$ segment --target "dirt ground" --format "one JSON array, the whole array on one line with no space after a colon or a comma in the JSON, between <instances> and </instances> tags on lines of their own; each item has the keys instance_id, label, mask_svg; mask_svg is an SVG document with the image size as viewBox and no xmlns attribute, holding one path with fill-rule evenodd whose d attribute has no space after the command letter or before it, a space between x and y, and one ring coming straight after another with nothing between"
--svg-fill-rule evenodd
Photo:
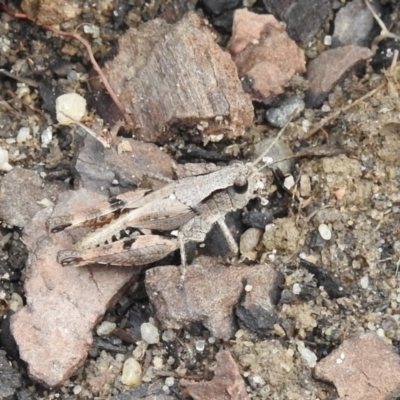
<instances>
[{"instance_id":1,"label":"dirt ground","mask_svg":"<svg viewBox=\"0 0 400 400\"><path fill-rule=\"evenodd\" d=\"M163 359L161 375L149 377L149 383L161 382L165 394L180 399L179 376L168 363L171 354L179 355L179 368L189 370L190 374L210 379L215 368L215 355L221 348L230 350L238 364L251 399L330 399L339 398L332 385L314 379L309 364L298 353L303 343L321 360L344 340L357 332L375 332L397 350L400 343L400 294L398 269L400 265L400 167L399 66L390 75L374 72L368 62L365 70L353 72L334 88L322 109L307 109L288 127L282 138L295 153L306 148L315 150L307 157L296 158L293 174L296 184L291 190L292 196L276 194L272 204L285 204L285 214L268 226L255 259L265 261L284 274L285 282L277 311L279 322L268 337L253 333L241 326L232 341L224 342L211 338L204 328L194 332L179 331L172 350L163 341L151 347L150 359ZM1 13L0 22L0 68L12 69L31 80L26 83L4 76L0 76L0 147L8 149L11 164L39 172L47 171L56 180L68 180L75 143L72 129L54 126L52 143L46 147L41 146L40 134L50 121L52 106L46 103L46 91L75 92L86 95L91 66L84 48L74 40L54 35L32 22ZM120 382L123 360L136 346L122 343L120 339L107 338L106 345L99 337L84 366L58 389L47 389L29 379L23 364L10 354L10 359L23 378L17 399L106 399L121 396L127 388ZM111 57L117 37L128 27L158 16L159 3L132 2L137 6L129 6L123 23L112 15L112 8L108 2L99 1L97 7L86 6L75 27L81 22L95 25L99 31L88 33L97 60L101 62ZM18 294L23 298L24 265L27 255L20 240L21 231L2 224L0 239L8 238L1 251L0 270L0 287L0 298L10 302ZM150 312L148 302L143 294L137 292L138 285L129 290L103 319L127 325L126 304L135 299L138 312ZM237 142L241 144L258 140L262 134L272 138L278 132L263 121L265 106L257 104L255 129ZM370 97L344 112L310 138L306 132L329 116L371 91L387 79L388 83ZM301 260L313 263L339 282L344 295L332 295ZM22 144L12 140L20 128L30 126L32 138ZM310 183L310 192L301 198L300 176ZM230 143L208 144L208 150L223 151ZM321 51L321 34L308 47ZM303 80L287 89L300 94ZM201 340L206 340L205 352L195 351ZM331 236L328 240L321 239L321 229L327 229ZM164 382L169 375L175 378L169 387ZM327 157L327 149L336 153Z\"/></svg>"}]
</instances>

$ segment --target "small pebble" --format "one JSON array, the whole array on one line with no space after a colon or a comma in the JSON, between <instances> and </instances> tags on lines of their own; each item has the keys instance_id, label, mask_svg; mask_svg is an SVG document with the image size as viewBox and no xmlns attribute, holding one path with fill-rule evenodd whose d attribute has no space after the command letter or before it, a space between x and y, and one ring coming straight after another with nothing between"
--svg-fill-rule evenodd
<instances>
[{"instance_id":1,"label":"small pebble","mask_svg":"<svg viewBox=\"0 0 400 400\"><path fill-rule=\"evenodd\" d=\"M286 177L284 181L284 187L288 189L289 190L294 187L295 183L294 178L292 175L290 175Z\"/></svg>"},{"instance_id":2,"label":"small pebble","mask_svg":"<svg viewBox=\"0 0 400 400\"><path fill-rule=\"evenodd\" d=\"M9 161L9 154L7 150L3 149L0 146L0 170L3 171L10 171L12 168L8 161Z\"/></svg>"},{"instance_id":3,"label":"small pebble","mask_svg":"<svg viewBox=\"0 0 400 400\"><path fill-rule=\"evenodd\" d=\"M322 239L328 241L331 239L332 235L331 231L329 228L326 224L320 224L318 228L318 231Z\"/></svg>"},{"instance_id":4,"label":"small pebble","mask_svg":"<svg viewBox=\"0 0 400 400\"><path fill-rule=\"evenodd\" d=\"M129 358L124 362L123 369L121 378L121 382L125 385L131 387L137 386L141 384L142 380L142 370L141 366L138 361L137 361L133 358Z\"/></svg>"},{"instance_id":5,"label":"small pebble","mask_svg":"<svg viewBox=\"0 0 400 400\"><path fill-rule=\"evenodd\" d=\"M248 228L242 235L240 239L240 253L244 255L249 252L253 251L260 241L263 235L263 231L261 229L255 228Z\"/></svg>"},{"instance_id":6,"label":"small pebble","mask_svg":"<svg viewBox=\"0 0 400 400\"><path fill-rule=\"evenodd\" d=\"M43 131L41 135L41 140L42 146L46 146L51 143L52 139L52 127L50 126L43 130Z\"/></svg>"},{"instance_id":7,"label":"small pebble","mask_svg":"<svg viewBox=\"0 0 400 400\"><path fill-rule=\"evenodd\" d=\"M74 385L73 391L74 395L77 395L81 393L83 389L81 385L76 385L75 387Z\"/></svg>"},{"instance_id":8,"label":"small pebble","mask_svg":"<svg viewBox=\"0 0 400 400\"><path fill-rule=\"evenodd\" d=\"M297 340L297 348L302 357L307 363L310 368L316 367L315 366L317 362L317 358L316 354L309 349L305 347L305 345L303 341L301 341Z\"/></svg>"},{"instance_id":9,"label":"small pebble","mask_svg":"<svg viewBox=\"0 0 400 400\"><path fill-rule=\"evenodd\" d=\"M170 329L166 329L168 330L163 331L162 336L162 340L166 342L170 342L174 340L176 336L174 331Z\"/></svg>"},{"instance_id":10,"label":"small pebble","mask_svg":"<svg viewBox=\"0 0 400 400\"><path fill-rule=\"evenodd\" d=\"M294 112L296 115L300 114L305 108L305 104L303 100L295 97L289 97L284 100L279 108L271 108L266 111L266 118L269 123L273 126L278 128L282 128L287 122Z\"/></svg>"},{"instance_id":11,"label":"small pebble","mask_svg":"<svg viewBox=\"0 0 400 400\"><path fill-rule=\"evenodd\" d=\"M167 377L165 380L165 385L167 385L169 387L173 386L175 382L175 381L174 377Z\"/></svg>"},{"instance_id":12,"label":"small pebble","mask_svg":"<svg viewBox=\"0 0 400 400\"><path fill-rule=\"evenodd\" d=\"M249 284L245 286L244 290L247 292L251 292L253 288L253 286Z\"/></svg>"},{"instance_id":13,"label":"small pebble","mask_svg":"<svg viewBox=\"0 0 400 400\"><path fill-rule=\"evenodd\" d=\"M152 362L154 367L158 370L164 369L163 368L163 359L160 357L156 357L158 356L154 357Z\"/></svg>"},{"instance_id":14,"label":"small pebble","mask_svg":"<svg viewBox=\"0 0 400 400\"><path fill-rule=\"evenodd\" d=\"M146 343L151 344L155 344L159 343L160 339L160 335L158 330L156 326L155 326L151 323L143 323L140 328L140 330L142 338Z\"/></svg>"},{"instance_id":15,"label":"small pebble","mask_svg":"<svg viewBox=\"0 0 400 400\"><path fill-rule=\"evenodd\" d=\"M68 93L57 97L56 102L56 112L57 120L60 124L65 125L70 125L75 122L81 120L86 113L86 100L81 96L75 93Z\"/></svg>"},{"instance_id":16,"label":"small pebble","mask_svg":"<svg viewBox=\"0 0 400 400\"><path fill-rule=\"evenodd\" d=\"M296 283L293 286L293 292L295 295L299 295L301 292L301 288L300 284Z\"/></svg>"},{"instance_id":17,"label":"small pebble","mask_svg":"<svg viewBox=\"0 0 400 400\"><path fill-rule=\"evenodd\" d=\"M205 340L198 340L195 345L196 347L196 351L201 352L203 352L205 348Z\"/></svg>"},{"instance_id":18,"label":"small pebble","mask_svg":"<svg viewBox=\"0 0 400 400\"><path fill-rule=\"evenodd\" d=\"M14 292L13 294L12 292L11 298L9 302L9 307L12 311L16 312L23 308L23 300L21 296L18 293Z\"/></svg>"},{"instance_id":19,"label":"small pebble","mask_svg":"<svg viewBox=\"0 0 400 400\"><path fill-rule=\"evenodd\" d=\"M105 321L103 321L97 328L96 332L98 336L105 336L110 334L116 327L116 323Z\"/></svg>"},{"instance_id":20,"label":"small pebble","mask_svg":"<svg viewBox=\"0 0 400 400\"><path fill-rule=\"evenodd\" d=\"M360 280L360 284L361 288L366 289L368 288L369 284L369 279L368 275L363 276Z\"/></svg>"},{"instance_id":21,"label":"small pebble","mask_svg":"<svg viewBox=\"0 0 400 400\"><path fill-rule=\"evenodd\" d=\"M30 131L31 130L27 127L23 127L18 131L16 139L17 143L22 143L26 141L31 138Z\"/></svg>"}]
</instances>

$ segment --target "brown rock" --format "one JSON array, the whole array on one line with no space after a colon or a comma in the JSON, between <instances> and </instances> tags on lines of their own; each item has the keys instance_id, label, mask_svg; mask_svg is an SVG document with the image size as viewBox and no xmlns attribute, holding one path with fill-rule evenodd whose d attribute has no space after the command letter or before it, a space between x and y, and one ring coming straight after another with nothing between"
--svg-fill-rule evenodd
<instances>
[{"instance_id":1,"label":"brown rock","mask_svg":"<svg viewBox=\"0 0 400 400\"><path fill-rule=\"evenodd\" d=\"M270 12L275 15L278 19L284 21L287 25L287 30L292 39L304 45L308 43L321 28L322 24L326 21L330 14L332 6L330 0L263 0L264 5L268 12Z\"/></svg>"},{"instance_id":2,"label":"brown rock","mask_svg":"<svg viewBox=\"0 0 400 400\"><path fill-rule=\"evenodd\" d=\"M322 53L316 58L310 62L307 68L307 74L309 82L309 89L306 95L306 102L309 107L319 107L336 84L344 77L345 73L357 64L370 58L373 54L369 48L354 46L351 45L329 50Z\"/></svg>"},{"instance_id":3,"label":"brown rock","mask_svg":"<svg viewBox=\"0 0 400 400\"><path fill-rule=\"evenodd\" d=\"M346 340L335 350L331 354L320 361L314 371L315 378L333 383L341 399L362 400L383 400L397 398L400 394L400 358L394 348L386 343L374 333L360 333L351 338Z\"/></svg>"},{"instance_id":4,"label":"brown rock","mask_svg":"<svg viewBox=\"0 0 400 400\"><path fill-rule=\"evenodd\" d=\"M135 137L145 141L165 141L174 136L174 129L183 129L196 135L201 134L206 141L210 135L222 134L227 138L234 138L243 134L245 129L251 125L254 115L250 98L243 92L236 68L229 55L215 43L213 34L200 17L190 12L178 23L171 25L160 19L149 21L138 29L130 29L119 39L119 54L113 61L106 64L105 72L111 84L135 122Z\"/></svg>"},{"instance_id":5,"label":"brown rock","mask_svg":"<svg viewBox=\"0 0 400 400\"><path fill-rule=\"evenodd\" d=\"M250 12L246 9L235 10L232 36L227 48L232 55L236 64L241 78L246 78L254 100L270 102L274 96L284 92L284 88L295 73L302 73L306 72L304 52L287 34L284 27L271 15L261 15Z\"/></svg>"},{"instance_id":6,"label":"brown rock","mask_svg":"<svg viewBox=\"0 0 400 400\"><path fill-rule=\"evenodd\" d=\"M53 25L60 24L74 18L79 15L82 11L78 1L74 0L24 0L21 4L22 10L28 15L29 19L34 20L39 25Z\"/></svg>"},{"instance_id":7,"label":"brown rock","mask_svg":"<svg viewBox=\"0 0 400 400\"><path fill-rule=\"evenodd\" d=\"M66 188L66 184L54 184L44 183L40 177L36 172L17 167L5 175L1 181L0 190L0 218L6 223L11 226L16 226L22 228L26 226L32 219L35 214L45 206L38 204L41 200L46 200L54 202L57 198L60 192Z\"/></svg>"},{"instance_id":8,"label":"brown rock","mask_svg":"<svg viewBox=\"0 0 400 400\"><path fill-rule=\"evenodd\" d=\"M178 287L181 282L181 272L179 268L174 266L157 267L146 272L146 289L156 312L156 317L164 328L178 329L196 322L200 322L208 329L214 337L226 340L230 339L234 333L236 328L233 313L234 308L243 296L244 288L244 281L250 282L254 289L244 297L242 307L249 310L249 315L254 315L254 311L263 308L265 313L274 315L273 305L276 299L279 281L279 276L275 270L266 265L249 266L241 265L228 267L217 262L213 258L199 257L193 265L187 267L183 288Z\"/></svg>"},{"instance_id":9,"label":"brown rock","mask_svg":"<svg viewBox=\"0 0 400 400\"><path fill-rule=\"evenodd\" d=\"M28 371L31 378L49 387L57 386L67 379L84 363L92 341L92 330L109 306L113 304L124 289L134 278L132 268L111 268L99 267L77 268L62 268L56 261L56 255L59 250L71 247L74 239L82 235L84 230L80 229L49 235L44 225L52 210L48 208L38 213L24 231L23 239L30 253L27 265L25 286L27 305L12 317L11 330L19 348L21 359L28 363ZM82 189L74 192L63 192L55 211L58 215L81 210L104 199L104 197Z\"/></svg>"},{"instance_id":10,"label":"brown rock","mask_svg":"<svg viewBox=\"0 0 400 400\"><path fill-rule=\"evenodd\" d=\"M238 367L229 351L221 351L216 355L217 365L214 378L210 382L193 383L189 384L187 388L188 393L196 400L216 400L247 400L249 399L243 379L240 374Z\"/></svg>"}]
</instances>

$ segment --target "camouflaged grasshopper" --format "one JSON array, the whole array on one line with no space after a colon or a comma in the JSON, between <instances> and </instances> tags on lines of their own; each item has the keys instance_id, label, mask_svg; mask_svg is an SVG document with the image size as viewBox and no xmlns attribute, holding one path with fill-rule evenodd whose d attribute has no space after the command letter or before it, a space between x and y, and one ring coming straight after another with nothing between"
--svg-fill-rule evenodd
<instances>
[{"instance_id":1,"label":"camouflaged grasshopper","mask_svg":"<svg viewBox=\"0 0 400 400\"><path fill-rule=\"evenodd\" d=\"M90 233L75 245L75 249L59 251L57 260L61 265L78 267L90 264L125 265L143 265L162 259L169 253L180 247L182 268L186 266L185 244L191 241L202 242L214 223L218 223L233 253L238 253L238 247L225 223L225 215L229 212L244 208L252 198L256 196L255 189L260 173L256 165L272 147L274 143L253 162L247 164L237 161L212 172L171 181L160 189L153 191L137 190L112 198L98 205L95 210L85 211L79 214L53 217L49 219L47 225L50 232L57 232L66 229L93 224L107 219L114 211L129 210L103 227ZM177 239L154 235L139 236L112 243L112 237L127 229L131 228L167 232L178 230ZM276 141L290 121L279 132Z\"/></svg>"}]
</instances>

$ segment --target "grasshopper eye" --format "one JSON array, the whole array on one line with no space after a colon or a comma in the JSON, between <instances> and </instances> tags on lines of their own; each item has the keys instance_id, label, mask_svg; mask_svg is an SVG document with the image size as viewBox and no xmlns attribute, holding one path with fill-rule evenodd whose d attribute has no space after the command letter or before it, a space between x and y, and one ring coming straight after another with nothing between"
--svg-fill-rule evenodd
<instances>
[{"instance_id":1,"label":"grasshopper eye","mask_svg":"<svg viewBox=\"0 0 400 400\"><path fill-rule=\"evenodd\" d=\"M244 176L240 176L236 178L233 184L233 188L237 194L243 194L247 191L248 187L248 181L246 177Z\"/></svg>"}]
</instances>

